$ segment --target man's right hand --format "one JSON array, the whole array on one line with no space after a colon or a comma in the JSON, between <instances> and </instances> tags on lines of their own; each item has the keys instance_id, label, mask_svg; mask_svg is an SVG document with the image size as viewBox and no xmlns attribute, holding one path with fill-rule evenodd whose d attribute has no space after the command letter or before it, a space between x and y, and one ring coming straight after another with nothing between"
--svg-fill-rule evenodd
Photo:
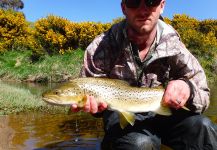
<instances>
[{"instance_id":1,"label":"man's right hand","mask_svg":"<svg viewBox=\"0 0 217 150\"><path fill-rule=\"evenodd\" d=\"M92 96L87 95L87 99L86 104L85 103L83 108L79 108L77 105L73 104L71 107L72 112L77 112L83 109L84 112L88 112L93 114L101 112L105 110L106 108L107 110L107 104L104 102L102 102L98 104L94 97Z\"/></svg>"}]
</instances>

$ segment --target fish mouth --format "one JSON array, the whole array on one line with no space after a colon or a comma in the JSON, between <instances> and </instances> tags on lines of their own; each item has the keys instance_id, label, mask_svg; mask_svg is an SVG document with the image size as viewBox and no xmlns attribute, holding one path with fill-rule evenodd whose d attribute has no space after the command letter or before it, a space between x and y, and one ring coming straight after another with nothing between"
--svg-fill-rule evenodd
<instances>
[{"instance_id":1,"label":"fish mouth","mask_svg":"<svg viewBox=\"0 0 217 150\"><path fill-rule=\"evenodd\" d=\"M55 99L43 97L42 100L46 102L47 103L54 105L61 106L70 106L74 103L70 102L67 102L69 103L61 101Z\"/></svg>"}]
</instances>

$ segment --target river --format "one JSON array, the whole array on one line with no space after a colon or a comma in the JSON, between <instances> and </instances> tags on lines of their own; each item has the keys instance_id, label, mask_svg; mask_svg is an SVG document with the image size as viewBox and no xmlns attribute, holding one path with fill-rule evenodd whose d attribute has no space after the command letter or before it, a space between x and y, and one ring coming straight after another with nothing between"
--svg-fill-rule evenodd
<instances>
[{"instance_id":1,"label":"river","mask_svg":"<svg viewBox=\"0 0 217 150\"><path fill-rule=\"evenodd\" d=\"M97 119L86 113L80 113L65 115L61 114L55 115L50 114L34 113L25 113L27 114L12 115L0 116L0 150L48 150L52 149L57 150L68 150L66 149L75 150L99 150L101 141L103 136L103 130L102 123L101 119ZM211 86L211 103L209 108L205 113L213 122L217 123L217 82ZM28 88L37 95L39 95L45 90L53 86L46 87L37 85L19 84L21 83L13 84L13 85L19 88Z\"/></svg>"}]
</instances>

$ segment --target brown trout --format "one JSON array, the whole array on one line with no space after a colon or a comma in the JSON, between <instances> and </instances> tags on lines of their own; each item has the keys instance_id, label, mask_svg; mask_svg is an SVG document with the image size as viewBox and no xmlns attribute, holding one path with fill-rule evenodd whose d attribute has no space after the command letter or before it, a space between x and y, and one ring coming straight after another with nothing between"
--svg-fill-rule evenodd
<instances>
[{"instance_id":1,"label":"brown trout","mask_svg":"<svg viewBox=\"0 0 217 150\"><path fill-rule=\"evenodd\" d=\"M42 94L43 100L51 104L67 106L66 105L78 104L78 107L83 107L85 103L86 99L86 95L93 95L99 104L101 101L108 103L108 109L119 112L120 116L120 126L123 128L129 124L134 125L135 119L135 113L149 112L150 111L162 115L166 115L168 116L172 114L170 108L162 104L162 99L164 92L164 88L154 88L134 87L130 86L127 82L120 80L115 79L99 78L87 77L89 78L77 78L66 83L57 88Z\"/></svg>"}]
</instances>

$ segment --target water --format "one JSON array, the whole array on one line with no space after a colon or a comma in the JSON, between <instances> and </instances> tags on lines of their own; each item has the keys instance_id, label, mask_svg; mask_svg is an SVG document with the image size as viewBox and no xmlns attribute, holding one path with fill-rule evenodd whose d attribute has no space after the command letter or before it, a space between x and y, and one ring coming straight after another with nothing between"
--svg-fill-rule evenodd
<instances>
[{"instance_id":1,"label":"water","mask_svg":"<svg viewBox=\"0 0 217 150\"><path fill-rule=\"evenodd\" d=\"M66 149L75 150L99 150L101 141L104 133L103 132L102 119L97 119L86 113L78 113L67 115L60 114L58 115L35 113L27 113L29 114L12 115L4 116L0 116L0 150L59 150L68 150ZM211 88L211 103L209 108L205 114L214 122L217 123L217 87L215 82ZM32 84L28 85L24 84L20 84L8 83L13 85L19 88L28 88L33 94L40 95L44 91L52 87L52 85L46 86Z\"/></svg>"},{"instance_id":2,"label":"water","mask_svg":"<svg viewBox=\"0 0 217 150\"><path fill-rule=\"evenodd\" d=\"M0 140L0 149L5 150L11 149L22 150L28 150L32 149L37 150L58 149L70 149L81 150L86 149L90 150L94 149L95 150L100 149L100 142L103 135L102 124L101 119L97 119L87 114L77 113L78 114L63 115L39 114L30 113L30 114L13 115L5 116L0 117L0 131L1 135Z\"/></svg>"}]
</instances>

